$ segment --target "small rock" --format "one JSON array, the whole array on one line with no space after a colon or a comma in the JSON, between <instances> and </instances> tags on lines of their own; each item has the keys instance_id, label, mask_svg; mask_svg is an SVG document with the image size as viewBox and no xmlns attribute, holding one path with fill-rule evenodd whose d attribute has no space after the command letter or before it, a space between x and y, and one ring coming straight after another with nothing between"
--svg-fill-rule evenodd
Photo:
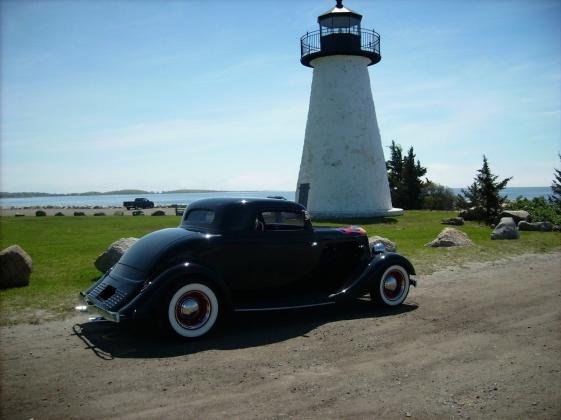
<instances>
[{"instance_id":1,"label":"small rock","mask_svg":"<svg viewBox=\"0 0 561 420\"><path fill-rule=\"evenodd\" d=\"M111 267L116 264L129 247L130 248L138 239L133 237L127 238L122 238L116 241L109 246L107 250L100 254L94 263L95 267L101 272L104 273Z\"/></svg>"},{"instance_id":2,"label":"small rock","mask_svg":"<svg viewBox=\"0 0 561 420\"><path fill-rule=\"evenodd\" d=\"M519 232L513 219L514 218L508 217L501 218L499 223L493 231L491 235L491 240L502 240L519 239Z\"/></svg>"},{"instance_id":3,"label":"small rock","mask_svg":"<svg viewBox=\"0 0 561 420\"><path fill-rule=\"evenodd\" d=\"M396 252L397 248L396 243L393 242L387 238L379 236L373 236L369 238L369 244L372 250L374 244L378 243L382 243L385 247L388 252Z\"/></svg>"},{"instance_id":4,"label":"small rock","mask_svg":"<svg viewBox=\"0 0 561 420\"><path fill-rule=\"evenodd\" d=\"M454 225L459 226L464 225L464 219L461 217L452 217L454 218L444 219L441 222L441 224L450 225Z\"/></svg>"},{"instance_id":5,"label":"small rock","mask_svg":"<svg viewBox=\"0 0 561 420\"><path fill-rule=\"evenodd\" d=\"M0 288L5 289L5 288L25 286L29 284L30 275L32 271L32 259L19 245L13 245L0 252Z\"/></svg>"},{"instance_id":6,"label":"small rock","mask_svg":"<svg viewBox=\"0 0 561 420\"><path fill-rule=\"evenodd\" d=\"M518 229L522 231L538 231L549 232L553 230L554 230L554 225L550 222L546 221L536 222L531 223L526 221L522 221L518 222Z\"/></svg>"},{"instance_id":7,"label":"small rock","mask_svg":"<svg viewBox=\"0 0 561 420\"><path fill-rule=\"evenodd\" d=\"M500 218L507 217L511 217L517 225L520 221L527 221L529 214L527 211L521 210L503 210L501 214L500 213Z\"/></svg>"},{"instance_id":8,"label":"small rock","mask_svg":"<svg viewBox=\"0 0 561 420\"><path fill-rule=\"evenodd\" d=\"M439 234L436 239L424 245L430 247L444 247L465 246L469 246L474 245L470 238L465 233L454 228L444 228Z\"/></svg>"}]
</instances>

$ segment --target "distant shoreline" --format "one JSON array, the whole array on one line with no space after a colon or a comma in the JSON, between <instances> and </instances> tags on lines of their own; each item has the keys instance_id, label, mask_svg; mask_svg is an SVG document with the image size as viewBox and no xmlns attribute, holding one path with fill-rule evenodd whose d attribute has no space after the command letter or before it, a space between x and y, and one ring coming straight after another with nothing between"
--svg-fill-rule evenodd
<instances>
[{"instance_id":1,"label":"distant shoreline","mask_svg":"<svg viewBox=\"0 0 561 420\"><path fill-rule=\"evenodd\" d=\"M158 191L151 191L132 189L125 189L123 190L119 190L104 192L92 191L80 193L55 193L33 192L0 192L0 198L23 198L46 197L86 196L109 195L135 195L158 194L196 193L226 192L226 190L216 190L194 189L184 189L164 191L156 192Z\"/></svg>"},{"instance_id":2,"label":"distant shoreline","mask_svg":"<svg viewBox=\"0 0 561 420\"><path fill-rule=\"evenodd\" d=\"M0 199L17 198L55 197L70 197L93 196L122 195L131 195L140 196L144 195L165 194L199 193L219 193L223 192L227 193L250 192L262 192L266 190L224 190L202 189L183 189L164 191L151 191L135 189L124 189L122 190L109 191L105 192L91 191L79 193L56 193L34 192L0 192ZM543 190L550 189L550 186L533 186L531 187L507 187L505 190L513 191L518 190L539 189ZM450 187L456 194L463 188L464 190L467 187Z\"/></svg>"}]
</instances>

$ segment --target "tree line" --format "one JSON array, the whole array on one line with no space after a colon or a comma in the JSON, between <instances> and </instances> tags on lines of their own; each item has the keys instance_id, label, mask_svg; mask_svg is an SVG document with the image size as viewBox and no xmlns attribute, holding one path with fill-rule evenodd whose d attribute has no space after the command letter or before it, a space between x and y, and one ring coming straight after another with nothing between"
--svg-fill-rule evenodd
<instances>
[{"instance_id":1,"label":"tree line","mask_svg":"<svg viewBox=\"0 0 561 420\"><path fill-rule=\"evenodd\" d=\"M473 183L456 195L451 188L441 185L423 177L428 172L416 157L413 146L404 154L402 146L393 141L390 146L390 158L386 162L392 204L396 207L408 210L415 209L447 210L460 209L471 209L474 213L474 218L489 223L495 223L508 200L501 192L505 188L512 177L501 179L496 175L492 173L487 157L483 154L483 163L481 168L477 170ZM551 215L544 218L552 222L561 222L561 169L555 169L553 182L551 186L553 193L548 199L542 198L531 200L520 197L512 202L507 202L512 209L531 209L541 214Z\"/></svg>"}]
</instances>

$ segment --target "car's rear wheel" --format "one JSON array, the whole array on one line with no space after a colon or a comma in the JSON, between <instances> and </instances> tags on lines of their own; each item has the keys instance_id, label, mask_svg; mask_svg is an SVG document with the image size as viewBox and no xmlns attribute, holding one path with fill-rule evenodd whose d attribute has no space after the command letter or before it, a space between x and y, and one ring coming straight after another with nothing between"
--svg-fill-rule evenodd
<instances>
[{"instance_id":1,"label":"car's rear wheel","mask_svg":"<svg viewBox=\"0 0 561 420\"><path fill-rule=\"evenodd\" d=\"M172 293L167 306L167 317L168 325L174 333L181 337L192 338L199 337L209 332L215 325L218 318L219 310L219 301L217 295L210 286L202 283L190 283L177 287Z\"/></svg>"},{"instance_id":2,"label":"car's rear wheel","mask_svg":"<svg viewBox=\"0 0 561 420\"><path fill-rule=\"evenodd\" d=\"M385 269L382 275L375 283L371 291L371 297L374 302L386 306L393 307L401 305L407 297L410 285L409 275L406 269L399 265L392 265Z\"/></svg>"}]
</instances>

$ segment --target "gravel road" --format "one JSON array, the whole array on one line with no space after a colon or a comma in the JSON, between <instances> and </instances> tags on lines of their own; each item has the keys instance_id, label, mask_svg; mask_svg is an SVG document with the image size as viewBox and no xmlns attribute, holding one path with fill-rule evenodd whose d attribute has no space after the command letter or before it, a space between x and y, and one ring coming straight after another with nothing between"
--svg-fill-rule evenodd
<instances>
[{"instance_id":1,"label":"gravel road","mask_svg":"<svg viewBox=\"0 0 561 420\"><path fill-rule=\"evenodd\" d=\"M404 306L396 311L373 310L367 301L358 301L354 306L291 312L236 316L209 338L183 343L162 337L139 326L120 326L105 322L90 323L85 315L61 321L1 328L1 418L189 418L366 417L389 418L561 418L561 253L542 255L525 255L492 263L450 268L420 279L420 288L412 290Z\"/></svg>"}]
</instances>

